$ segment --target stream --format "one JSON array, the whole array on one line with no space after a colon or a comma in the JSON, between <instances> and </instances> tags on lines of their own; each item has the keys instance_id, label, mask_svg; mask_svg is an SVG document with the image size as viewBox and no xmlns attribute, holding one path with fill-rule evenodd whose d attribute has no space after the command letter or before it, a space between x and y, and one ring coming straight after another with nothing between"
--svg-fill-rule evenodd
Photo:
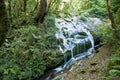
<instances>
[{"instance_id":1,"label":"stream","mask_svg":"<svg viewBox=\"0 0 120 80\"><path fill-rule=\"evenodd\" d=\"M96 18L87 18L87 20L85 21L81 20L80 17L81 16L73 16L75 17L65 18L56 18L55 21L55 26L56 26L58 30L56 32L55 36L57 40L58 46L59 49L64 58L64 63L59 66L56 68L52 70L46 75L42 78L39 80L52 80L53 77L55 77L55 75L67 69L77 60L83 59L84 58L88 56L94 55L93 52L95 46L94 46L95 44L94 39L90 31L96 31L97 29L96 27L101 24L102 24L102 21L100 19ZM70 57L69 59L67 58Z\"/></svg>"}]
</instances>

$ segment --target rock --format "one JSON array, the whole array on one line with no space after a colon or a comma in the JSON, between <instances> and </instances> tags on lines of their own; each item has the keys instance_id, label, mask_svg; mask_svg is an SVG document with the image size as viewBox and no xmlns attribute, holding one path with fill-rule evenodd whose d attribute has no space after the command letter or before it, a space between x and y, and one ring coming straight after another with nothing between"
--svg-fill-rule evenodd
<instances>
[{"instance_id":1,"label":"rock","mask_svg":"<svg viewBox=\"0 0 120 80\"><path fill-rule=\"evenodd\" d=\"M92 18L91 17L87 18L87 21L85 23L89 26L85 27L91 31L96 31L100 29L102 27L103 23L99 18Z\"/></svg>"},{"instance_id":2,"label":"rock","mask_svg":"<svg viewBox=\"0 0 120 80\"><path fill-rule=\"evenodd\" d=\"M74 62L78 59L77 57L79 56L80 59L87 58L85 57L90 57L91 55L92 50L94 49L94 41L95 39L97 42L99 41L96 37L96 35L94 40L93 39L93 38L90 32L88 31L92 31L93 32L99 30L100 26L102 23L102 21L100 19L96 18L86 18L88 19L84 21L80 20L80 17L78 16L73 16L75 17L67 18L55 19L55 24L58 29L58 31L55 36L58 40L59 44L58 45L61 52L64 56L65 62L66 60L65 64L62 65L63 69L61 68L62 70L65 69L69 69L70 67L73 63ZM95 70L91 70L90 73L94 73L96 72ZM74 68L75 67L71 67L70 71L72 71ZM82 74L86 73L86 71L81 71ZM94 65L96 64L92 64L90 65ZM65 75L64 72L63 74Z\"/></svg>"}]
</instances>

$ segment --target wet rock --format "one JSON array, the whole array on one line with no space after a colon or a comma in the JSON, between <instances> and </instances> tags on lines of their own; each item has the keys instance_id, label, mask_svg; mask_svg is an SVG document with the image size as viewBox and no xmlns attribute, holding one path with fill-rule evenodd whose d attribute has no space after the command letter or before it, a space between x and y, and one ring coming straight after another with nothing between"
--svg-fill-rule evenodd
<instances>
[{"instance_id":1,"label":"wet rock","mask_svg":"<svg viewBox=\"0 0 120 80\"><path fill-rule=\"evenodd\" d=\"M86 36L88 35L84 32L79 32L78 35Z\"/></svg>"},{"instance_id":2,"label":"wet rock","mask_svg":"<svg viewBox=\"0 0 120 80\"><path fill-rule=\"evenodd\" d=\"M62 19L55 19L55 24L58 29L59 29L57 33L56 32L56 37L59 41L59 39L62 39L62 41L60 40L59 47L59 48L61 52L64 56L65 61L65 65L64 63L62 67L64 69L69 69L69 68L73 63L74 62L79 58L76 57L80 57L80 59L87 58L87 56L90 56L92 51L94 48L94 42L93 38L91 34L88 30L93 31L95 31L99 29L95 27L99 25L97 24L102 24L101 20L97 18L88 18L85 22L79 19L81 18L77 16L74 16L74 17ZM91 70L90 73L94 73L96 72L95 70ZM81 71L82 74L86 73L86 71ZM68 57L68 56L70 56L69 60ZM92 64L90 65L94 65L96 64ZM74 68L73 66L71 69ZM71 55L68 55L69 54Z\"/></svg>"}]
</instances>

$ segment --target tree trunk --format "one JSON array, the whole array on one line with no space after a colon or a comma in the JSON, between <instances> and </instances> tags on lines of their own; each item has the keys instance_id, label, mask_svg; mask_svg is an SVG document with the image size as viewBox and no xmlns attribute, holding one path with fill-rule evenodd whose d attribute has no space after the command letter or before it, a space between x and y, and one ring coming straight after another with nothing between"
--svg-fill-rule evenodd
<instances>
[{"instance_id":1,"label":"tree trunk","mask_svg":"<svg viewBox=\"0 0 120 80\"><path fill-rule=\"evenodd\" d=\"M8 5L9 9L8 7L9 12L9 16L10 26L14 25L12 24L13 22L12 18L12 14L11 11L12 13L11 6L11 0L8 0Z\"/></svg>"},{"instance_id":2,"label":"tree trunk","mask_svg":"<svg viewBox=\"0 0 120 80\"><path fill-rule=\"evenodd\" d=\"M107 0L107 6L109 15L110 21L111 19L111 24L112 28L114 28L115 30L116 27L113 15L110 3L110 0Z\"/></svg>"},{"instance_id":3,"label":"tree trunk","mask_svg":"<svg viewBox=\"0 0 120 80\"><path fill-rule=\"evenodd\" d=\"M9 22L6 9L5 7L4 0L1 0L0 3L0 47L2 45L5 39L10 25L9 26Z\"/></svg>"},{"instance_id":4,"label":"tree trunk","mask_svg":"<svg viewBox=\"0 0 120 80\"><path fill-rule=\"evenodd\" d=\"M23 0L24 2L24 10L23 10L26 14L27 6L27 0Z\"/></svg>"},{"instance_id":5,"label":"tree trunk","mask_svg":"<svg viewBox=\"0 0 120 80\"><path fill-rule=\"evenodd\" d=\"M47 2L47 0L41 0L40 3L40 7L37 17L35 18L35 22L37 23L41 22L39 23L43 23L45 15L46 15Z\"/></svg>"},{"instance_id":6,"label":"tree trunk","mask_svg":"<svg viewBox=\"0 0 120 80\"><path fill-rule=\"evenodd\" d=\"M118 34L119 30L118 32L117 27L114 19L113 14L110 3L110 0L107 0L107 5L109 16L110 21L111 19L111 25L114 30L113 34L115 35L116 39L120 39L120 36Z\"/></svg>"}]
</instances>

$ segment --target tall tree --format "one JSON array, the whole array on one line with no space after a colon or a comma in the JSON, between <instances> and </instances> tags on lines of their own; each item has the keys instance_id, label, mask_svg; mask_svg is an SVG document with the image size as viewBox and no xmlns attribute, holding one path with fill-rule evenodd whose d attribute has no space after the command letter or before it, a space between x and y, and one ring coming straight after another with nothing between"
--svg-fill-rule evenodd
<instances>
[{"instance_id":1,"label":"tall tree","mask_svg":"<svg viewBox=\"0 0 120 80\"><path fill-rule=\"evenodd\" d=\"M116 27L115 23L112 11L111 7L110 0L107 0L107 6L109 15L110 21L111 19L112 28L116 29L114 28L116 28L115 25Z\"/></svg>"},{"instance_id":2,"label":"tall tree","mask_svg":"<svg viewBox=\"0 0 120 80\"><path fill-rule=\"evenodd\" d=\"M116 24L113 16L113 12L111 7L111 3L110 5L111 1L109 0L105 0L107 1L107 5L109 16L110 22L111 20L111 25L114 30L113 34L114 34L117 39L120 39L120 36L118 34L119 30L118 32L118 28Z\"/></svg>"},{"instance_id":3,"label":"tall tree","mask_svg":"<svg viewBox=\"0 0 120 80\"><path fill-rule=\"evenodd\" d=\"M35 18L35 22L38 23L40 22L41 24L44 20L44 18L47 12L46 13L47 4L47 0L40 0L40 6L38 14Z\"/></svg>"},{"instance_id":4,"label":"tall tree","mask_svg":"<svg viewBox=\"0 0 120 80\"><path fill-rule=\"evenodd\" d=\"M0 3L0 47L2 45L6 37L9 27L10 27L7 13L5 6L4 0L1 0Z\"/></svg>"}]
</instances>

